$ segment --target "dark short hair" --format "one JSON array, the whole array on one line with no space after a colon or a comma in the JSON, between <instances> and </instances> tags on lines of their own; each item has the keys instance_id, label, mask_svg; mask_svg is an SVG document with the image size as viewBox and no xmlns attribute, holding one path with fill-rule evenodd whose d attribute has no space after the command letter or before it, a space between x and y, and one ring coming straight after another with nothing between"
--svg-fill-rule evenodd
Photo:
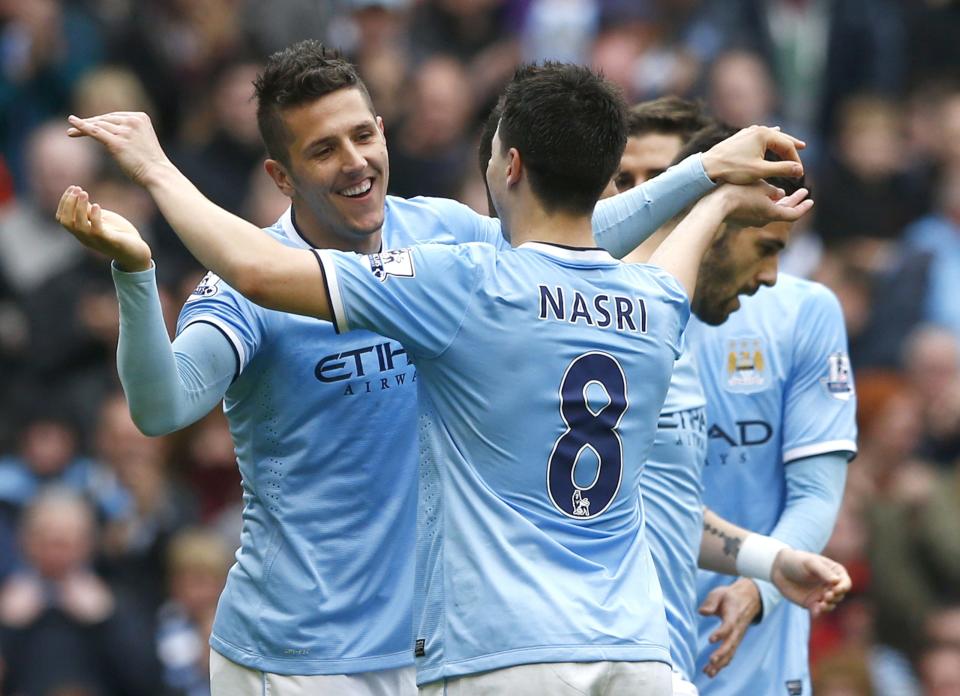
<instances>
[{"instance_id":1,"label":"dark short hair","mask_svg":"<svg viewBox=\"0 0 960 696\"><path fill-rule=\"evenodd\" d=\"M687 100L676 96L666 96L650 101L642 102L630 108L628 114L628 136L639 137L653 133L679 136L682 142L687 142L696 132L709 125L711 120L706 114L700 102Z\"/></svg>"},{"instance_id":2,"label":"dark short hair","mask_svg":"<svg viewBox=\"0 0 960 696\"><path fill-rule=\"evenodd\" d=\"M486 177L486 172L492 153L492 141L497 129L502 111L502 103L498 102L489 114L481 129L478 147L478 162L481 178L484 183L487 197L488 213L491 217L498 217Z\"/></svg>"},{"instance_id":3,"label":"dark short hair","mask_svg":"<svg viewBox=\"0 0 960 696\"><path fill-rule=\"evenodd\" d=\"M291 140L282 118L282 112L286 109L306 104L341 89L352 88L359 90L373 110L372 102L366 87L352 64L341 56L338 51L329 49L320 41L304 40L275 53L268 58L263 71L254 82L256 97L258 102L257 115L259 130L269 157L288 164L287 149Z\"/></svg>"},{"instance_id":4,"label":"dark short hair","mask_svg":"<svg viewBox=\"0 0 960 696\"><path fill-rule=\"evenodd\" d=\"M548 211L561 210L584 214L592 209L617 167L626 143L626 106L618 89L588 68L572 64L546 62L541 65L522 65L508 85L502 99L502 112L499 122L499 135L503 149L516 148L521 154L533 192Z\"/></svg>"},{"instance_id":5,"label":"dark short hair","mask_svg":"<svg viewBox=\"0 0 960 696\"><path fill-rule=\"evenodd\" d=\"M695 133L684 145L672 164L676 164L694 153L705 152L717 144L738 132L738 130L720 122L715 122ZM788 196L806 185L804 176L794 178L788 177L769 177L764 180L770 184L784 190ZM783 158L773 152L768 150L765 159L769 161L779 161Z\"/></svg>"}]
</instances>

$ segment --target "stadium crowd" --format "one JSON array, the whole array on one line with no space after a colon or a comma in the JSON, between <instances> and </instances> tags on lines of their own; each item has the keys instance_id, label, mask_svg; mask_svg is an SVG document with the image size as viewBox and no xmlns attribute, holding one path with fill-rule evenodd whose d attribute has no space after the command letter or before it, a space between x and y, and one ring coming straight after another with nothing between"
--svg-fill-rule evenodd
<instances>
[{"instance_id":1,"label":"stadium crowd","mask_svg":"<svg viewBox=\"0 0 960 696\"><path fill-rule=\"evenodd\" d=\"M960 7L949 0L209 0L0 0L0 545L0 672L30 693L89 693L54 690L82 678L106 694L206 694L209 623L239 534L240 484L226 419L219 412L174 435L149 439L132 424L116 375L117 303L107 263L71 240L53 217L66 186L82 184L100 203L133 221L153 247L170 332L180 307L203 273L168 229L147 194L126 179L91 141L65 138L66 115L145 110L175 162L212 201L262 226L270 226L289 204L264 172L251 85L266 54L309 36L340 47L357 65L385 122L391 160L390 193L452 197L486 213L487 200L476 162L477 134L497 95L519 61L552 58L592 64L621 86L632 103L671 93L701 99L712 114L731 125L776 124L808 141L804 157L816 207L795 229L781 269L828 284L843 304L858 392L859 455L850 468L843 508L825 553L849 568L855 590L838 610L814 623L811 654L817 696L960 695L960 310L954 300L960 290Z\"/></svg>"}]
</instances>

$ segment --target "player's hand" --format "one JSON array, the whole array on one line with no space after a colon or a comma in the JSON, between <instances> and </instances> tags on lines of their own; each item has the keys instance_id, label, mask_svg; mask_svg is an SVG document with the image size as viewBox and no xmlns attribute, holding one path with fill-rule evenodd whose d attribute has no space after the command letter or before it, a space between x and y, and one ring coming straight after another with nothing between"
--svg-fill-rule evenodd
<instances>
[{"instance_id":1,"label":"player's hand","mask_svg":"<svg viewBox=\"0 0 960 696\"><path fill-rule=\"evenodd\" d=\"M61 197L56 216L57 221L84 245L115 260L121 270L129 272L143 271L151 267L151 251L133 224L118 214L101 208L98 204L91 204L87 192L76 186L70 186Z\"/></svg>"},{"instance_id":2,"label":"player's hand","mask_svg":"<svg viewBox=\"0 0 960 696\"><path fill-rule=\"evenodd\" d=\"M813 200L808 198L809 190L802 188L786 197L783 190L763 182L757 182L750 185L725 185L708 195L722 197L725 207L725 219L749 227L761 227L774 222L794 222L808 212L813 206Z\"/></svg>"},{"instance_id":3,"label":"player's hand","mask_svg":"<svg viewBox=\"0 0 960 696\"><path fill-rule=\"evenodd\" d=\"M698 612L703 616L715 616L721 619L721 624L711 635L709 639L710 643L721 643L711 655L703 672L712 678L716 676L732 659L747 630L761 610L762 606L759 590L752 580L742 578L729 585L716 588L710 592Z\"/></svg>"},{"instance_id":4,"label":"player's hand","mask_svg":"<svg viewBox=\"0 0 960 696\"><path fill-rule=\"evenodd\" d=\"M72 137L91 137L102 144L127 175L138 184L146 187L149 174L158 167L171 165L160 145L148 114L140 112L112 112L83 119L73 115L67 117L71 126L66 133Z\"/></svg>"},{"instance_id":5,"label":"player's hand","mask_svg":"<svg viewBox=\"0 0 960 696\"><path fill-rule=\"evenodd\" d=\"M833 610L852 587L852 582L845 568L840 564L821 555L788 548L780 551L774 563L771 575L772 581L785 598L809 610L813 616Z\"/></svg>"},{"instance_id":6,"label":"player's hand","mask_svg":"<svg viewBox=\"0 0 960 696\"><path fill-rule=\"evenodd\" d=\"M800 177L804 170L797 151L805 147L805 143L775 128L760 126L750 126L719 143L703 154L702 162L707 175L717 183L750 184L767 177ZM768 150L777 154L782 161L773 162L764 159Z\"/></svg>"}]
</instances>

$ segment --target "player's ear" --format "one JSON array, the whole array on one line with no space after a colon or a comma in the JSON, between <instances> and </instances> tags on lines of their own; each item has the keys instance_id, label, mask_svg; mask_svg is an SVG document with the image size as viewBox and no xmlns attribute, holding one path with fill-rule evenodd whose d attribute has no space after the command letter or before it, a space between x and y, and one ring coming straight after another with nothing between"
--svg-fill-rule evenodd
<instances>
[{"instance_id":1,"label":"player's ear","mask_svg":"<svg viewBox=\"0 0 960 696\"><path fill-rule=\"evenodd\" d=\"M506 182L508 187L515 185L520 181L523 170L523 164L521 156L519 152L516 148L510 148L507 153L506 157L507 161L506 177Z\"/></svg>"},{"instance_id":2,"label":"player's ear","mask_svg":"<svg viewBox=\"0 0 960 696\"><path fill-rule=\"evenodd\" d=\"M272 159L267 159L264 163L264 168L279 190L286 196L292 198L294 192L294 188L290 177L285 166L279 161Z\"/></svg>"},{"instance_id":3,"label":"player's ear","mask_svg":"<svg viewBox=\"0 0 960 696\"><path fill-rule=\"evenodd\" d=\"M385 133L385 129L383 120L381 116L376 116L376 122L381 134L385 141L386 140Z\"/></svg>"}]
</instances>

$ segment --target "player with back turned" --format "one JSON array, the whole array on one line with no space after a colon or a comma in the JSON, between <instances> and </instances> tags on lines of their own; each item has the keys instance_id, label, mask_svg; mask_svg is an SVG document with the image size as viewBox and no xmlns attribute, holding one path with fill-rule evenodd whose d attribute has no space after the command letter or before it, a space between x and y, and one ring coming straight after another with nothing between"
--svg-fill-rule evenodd
<instances>
[{"instance_id":1,"label":"player with back turned","mask_svg":"<svg viewBox=\"0 0 960 696\"><path fill-rule=\"evenodd\" d=\"M487 176L513 250L499 250L490 245L428 246L364 256L325 251L318 254L323 275L309 252L283 247L208 202L160 155L140 177L191 252L255 301L280 309L334 320L340 330L367 328L398 339L417 362L421 445L418 569L420 595L415 612L419 682L429 690L502 691L507 682L512 693L561 693L571 679L588 689L605 682L607 693L670 693L669 655L659 590L644 539L638 483L687 313L687 291L695 286L699 257L720 221L735 211L752 219L796 219L810 203L779 207L770 200L771 186L721 187L700 201L652 260L663 268L622 265L593 246L589 214L616 166L625 138L624 105L606 84L581 67L555 66L528 70L508 88ZM115 115L73 123L117 153L134 133L114 130ZM94 229L84 202L68 195L61 215L88 219L84 232Z\"/></svg>"}]
</instances>

